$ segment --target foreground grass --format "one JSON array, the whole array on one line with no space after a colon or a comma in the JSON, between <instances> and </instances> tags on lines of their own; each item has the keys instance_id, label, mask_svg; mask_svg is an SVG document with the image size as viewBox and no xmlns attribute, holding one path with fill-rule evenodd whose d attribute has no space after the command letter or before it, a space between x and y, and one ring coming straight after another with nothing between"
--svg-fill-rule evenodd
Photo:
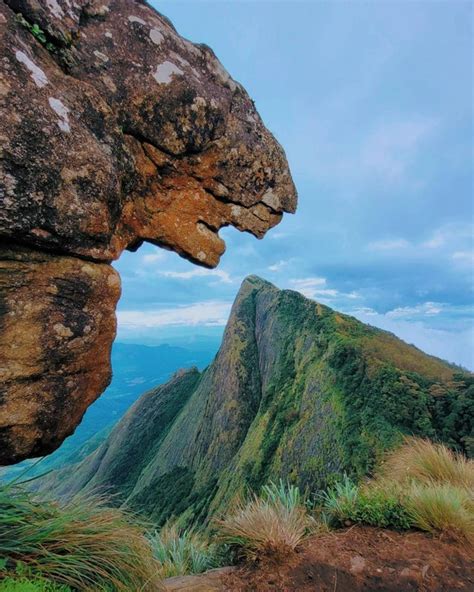
<instances>
[{"instance_id":1,"label":"foreground grass","mask_svg":"<svg viewBox=\"0 0 474 592\"><path fill-rule=\"evenodd\" d=\"M442 445L409 437L402 446L389 454L375 478L359 487L346 478L323 495L323 511L329 516L329 520L338 525L348 523L362 523L375 526L399 529L417 528L424 531L442 534L474 544L474 462L455 453Z\"/></svg>"},{"instance_id":2,"label":"foreground grass","mask_svg":"<svg viewBox=\"0 0 474 592\"><path fill-rule=\"evenodd\" d=\"M431 486L411 485L405 503L408 511L413 521L413 525L422 530L435 533L437 532L446 534L452 538L465 539L474 545L474 502L472 497L465 489L448 484L439 484Z\"/></svg>"},{"instance_id":3,"label":"foreground grass","mask_svg":"<svg viewBox=\"0 0 474 592\"><path fill-rule=\"evenodd\" d=\"M42 577L78 590L112 590L123 591L158 590L158 567L142 527L135 522L134 518L122 510L106 507L103 500L97 497L78 497L62 505L50 501L40 500L20 486L10 485L0 485L0 556L3 560L3 574L12 577L20 570L33 578Z\"/></svg>"},{"instance_id":4,"label":"foreground grass","mask_svg":"<svg viewBox=\"0 0 474 592\"><path fill-rule=\"evenodd\" d=\"M305 507L298 488L280 482L279 486L273 483L263 488L261 496L253 496L248 503L238 502L233 512L226 518L217 522L223 540L228 544L237 547L246 558L253 560L267 556L278 557L284 557L298 548L309 535L314 524Z\"/></svg>"},{"instance_id":5,"label":"foreground grass","mask_svg":"<svg viewBox=\"0 0 474 592\"><path fill-rule=\"evenodd\" d=\"M217 545L212 543L202 534L192 529L181 529L172 524L167 524L160 530L149 536L150 543L154 557L160 563L160 575L164 578L176 576L201 573L220 565L222 558Z\"/></svg>"},{"instance_id":6,"label":"foreground grass","mask_svg":"<svg viewBox=\"0 0 474 592\"><path fill-rule=\"evenodd\" d=\"M227 517L216 522L218 540L227 546L228 557L223 556L222 547L194 529L182 530L172 523L150 535L133 517L122 510L109 508L98 497L76 498L62 505L49 501L41 501L20 486L0 484L0 592L74 592L78 591L113 592L160 590L160 577L200 573L232 561L232 554L254 561L269 558L283 560L301 546L307 537L316 533L325 521L335 526L357 523L401 530L416 528L474 543L474 463L440 445L408 438L400 448L389 454L373 479L358 486L346 477L323 495L319 510L321 521L314 518L298 488L282 482L265 486L259 495L254 495L246 502L237 503Z\"/></svg>"},{"instance_id":7,"label":"foreground grass","mask_svg":"<svg viewBox=\"0 0 474 592\"><path fill-rule=\"evenodd\" d=\"M0 592L72 592L71 588L43 579L37 579L33 580L24 578L12 578L8 577L0 581Z\"/></svg>"}]
</instances>

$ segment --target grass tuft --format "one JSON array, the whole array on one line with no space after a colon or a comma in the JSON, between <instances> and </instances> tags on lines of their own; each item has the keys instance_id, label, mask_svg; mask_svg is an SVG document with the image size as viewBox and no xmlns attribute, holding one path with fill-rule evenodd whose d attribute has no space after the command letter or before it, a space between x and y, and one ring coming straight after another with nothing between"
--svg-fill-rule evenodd
<instances>
[{"instance_id":1,"label":"grass tuft","mask_svg":"<svg viewBox=\"0 0 474 592\"><path fill-rule=\"evenodd\" d=\"M387 479L401 483L408 482L448 484L474 491L474 462L459 454L454 452L442 444L436 444L430 441L416 438L406 438L403 444L388 455L381 469L381 478Z\"/></svg>"},{"instance_id":2,"label":"grass tuft","mask_svg":"<svg viewBox=\"0 0 474 592\"><path fill-rule=\"evenodd\" d=\"M159 585L157 575L158 567L153 558L151 548L145 537L143 528L135 522L134 518L123 510L106 507L104 499L92 496L75 498L61 505L51 501L40 500L20 485L0 485L0 557L4 558L4 572L8 576L20 566L26 570L28 576L44 577L77 590L98 590L110 588L118 592L156 590Z\"/></svg>"},{"instance_id":3,"label":"grass tuft","mask_svg":"<svg viewBox=\"0 0 474 592\"><path fill-rule=\"evenodd\" d=\"M149 537L154 558L160 563L160 575L165 578L175 576L201 573L220 565L218 549L216 545L211 543L203 536L193 529L181 530L174 524L167 524L159 531L157 531Z\"/></svg>"},{"instance_id":4,"label":"grass tuft","mask_svg":"<svg viewBox=\"0 0 474 592\"><path fill-rule=\"evenodd\" d=\"M465 489L448 484L438 484L433 486L416 484L412 485L406 500L405 504L415 526L422 530L435 533L440 532L456 539L465 539L472 544L474 543L474 505L472 497Z\"/></svg>"},{"instance_id":5,"label":"grass tuft","mask_svg":"<svg viewBox=\"0 0 474 592\"><path fill-rule=\"evenodd\" d=\"M218 522L222 538L226 543L238 547L247 558L254 560L266 557L283 557L295 550L310 533L313 523L304 506L298 488L286 485L280 482L279 486L273 483L263 488L261 497L254 495L248 503L238 502L233 513L228 517Z\"/></svg>"},{"instance_id":6,"label":"grass tuft","mask_svg":"<svg viewBox=\"0 0 474 592\"><path fill-rule=\"evenodd\" d=\"M334 484L334 486L321 494L324 509L330 520L343 524L345 520L349 520L351 515L356 511L357 504L359 496L359 487L349 479L346 474L342 479Z\"/></svg>"}]
</instances>

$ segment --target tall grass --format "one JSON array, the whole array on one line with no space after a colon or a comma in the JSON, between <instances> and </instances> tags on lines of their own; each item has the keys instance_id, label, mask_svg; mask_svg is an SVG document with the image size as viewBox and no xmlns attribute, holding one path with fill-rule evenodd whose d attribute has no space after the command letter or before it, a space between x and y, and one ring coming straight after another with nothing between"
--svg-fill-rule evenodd
<instances>
[{"instance_id":1,"label":"tall grass","mask_svg":"<svg viewBox=\"0 0 474 592\"><path fill-rule=\"evenodd\" d=\"M407 438L399 448L390 453L382 464L375 478L362 486L356 486L346 479L331 490L323 495L324 510L335 523L342 524L347 521L400 529L415 528L434 533L440 533L474 543L474 462L450 450L443 445L414 438Z\"/></svg>"},{"instance_id":2,"label":"tall grass","mask_svg":"<svg viewBox=\"0 0 474 592\"><path fill-rule=\"evenodd\" d=\"M12 571L20 564L34 576L41 576L79 590L100 590L109 587L118 592L156 590L158 585L157 566L142 527L135 522L133 517L119 509L106 507L103 499L94 496L78 497L62 505L50 501L40 500L20 485L0 485L0 557L6 558L6 569Z\"/></svg>"},{"instance_id":3,"label":"tall grass","mask_svg":"<svg viewBox=\"0 0 474 592\"><path fill-rule=\"evenodd\" d=\"M298 488L286 485L281 482L277 485L273 483L263 488L261 496L254 495L247 503L238 502L232 514L218 523L222 538L227 543L238 547L246 557L254 560L267 556L282 557L294 551L308 535L313 524L303 504Z\"/></svg>"},{"instance_id":4,"label":"tall grass","mask_svg":"<svg viewBox=\"0 0 474 592\"><path fill-rule=\"evenodd\" d=\"M219 565L219 553L217 545L210 543L207 538L192 529L183 530L172 524L167 524L160 530L149 536L150 543L154 557L160 564L160 576L165 577L201 573Z\"/></svg>"},{"instance_id":5,"label":"tall grass","mask_svg":"<svg viewBox=\"0 0 474 592\"><path fill-rule=\"evenodd\" d=\"M440 532L457 539L465 539L474 545L474 504L472 498L465 489L448 484L437 484L433 487L425 485L413 484L407 496L405 504L415 526L422 530L435 533Z\"/></svg>"},{"instance_id":6,"label":"tall grass","mask_svg":"<svg viewBox=\"0 0 474 592\"><path fill-rule=\"evenodd\" d=\"M401 483L408 482L449 484L469 490L474 491L474 462L459 454L454 452L442 444L436 444L430 441L416 438L406 438L403 444L388 455L381 468L380 474L384 478Z\"/></svg>"}]
</instances>

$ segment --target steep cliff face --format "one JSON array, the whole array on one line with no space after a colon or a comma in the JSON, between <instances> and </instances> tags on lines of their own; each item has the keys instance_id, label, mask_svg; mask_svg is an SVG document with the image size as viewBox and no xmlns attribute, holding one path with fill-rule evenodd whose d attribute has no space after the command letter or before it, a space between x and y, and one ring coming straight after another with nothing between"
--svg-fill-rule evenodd
<instances>
[{"instance_id":1,"label":"steep cliff face","mask_svg":"<svg viewBox=\"0 0 474 592\"><path fill-rule=\"evenodd\" d=\"M70 494L87 487L104 488L161 523L174 514L184 520L206 520L249 487L256 490L270 479L285 478L315 492L344 471L358 478L368 473L380 454L398 441L403 432L440 439L473 455L472 422L474 407L474 382L471 375L460 373L447 363L427 355L393 336L289 291L282 291L256 277L245 279L237 298L216 359L202 374L193 369L176 376L171 382L143 396L111 433L107 441L80 464L61 471L46 480L45 487L59 494Z\"/></svg>"},{"instance_id":2,"label":"steep cliff face","mask_svg":"<svg viewBox=\"0 0 474 592\"><path fill-rule=\"evenodd\" d=\"M89 403L99 395L110 378L108 359L114 332L114 311L119 292L118 280L108 265L125 249L135 250L144 240L168 248L199 264L214 267L226 247L218 235L219 229L229 224L260 237L296 206L296 194L283 150L263 124L244 88L231 78L208 46L192 44L179 36L169 21L140 0L58 0L40 3L33 0L4 0L0 5L0 250L0 322L9 326L0 350L0 464L51 451L72 431ZM50 298L58 284L67 285L67 297ZM70 318L82 317L83 321L68 323L59 308L66 307ZM15 298L14 285L22 283L21 298ZM81 266L94 267L94 280ZM15 342L24 344L21 356L16 352ZM99 317L108 320L108 330L103 330ZM27 318L28 328L14 320ZM65 355L56 354L58 341ZM81 382L80 376L95 376Z\"/></svg>"}]
</instances>

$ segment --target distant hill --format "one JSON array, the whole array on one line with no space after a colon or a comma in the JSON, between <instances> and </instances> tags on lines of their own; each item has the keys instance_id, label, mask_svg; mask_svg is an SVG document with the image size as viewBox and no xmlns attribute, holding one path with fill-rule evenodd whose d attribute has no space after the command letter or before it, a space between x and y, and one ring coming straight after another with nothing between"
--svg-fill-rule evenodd
<instances>
[{"instance_id":1,"label":"distant hill","mask_svg":"<svg viewBox=\"0 0 474 592\"><path fill-rule=\"evenodd\" d=\"M73 435L66 439L60 448L37 464L35 460L29 460L7 468L3 469L3 476L9 478L18 474L30 467L26 476L30 477L72 462L78 462L104 441L114 425L145 390L165 381L179 368L193 366L203 369L211 362L218 348L218 341L200 340L195 348L164 344L153 346L137 344L114 343L112 350L112 361L113 377L110 385L99 399L89 407L82 421Z\"/></svg>"},{"instance_id":2,"label":"distant hill","mask_svg":"<svg viewBox=\"0 0 474 592\"><path fill-rule=\"evenodd\" d=\"M60 495L75 493L86 487L105 489L161 524L171 516L179 516L182 521L206 521L213 513L221 511L237 495L249 488L257 490L268 480L283 477L312 492L326 486L344 472L358 478L369 473L383 451L398 442L402 434L409 433L445 441L452 447L473 454L474 377L405 343L389 333L379 330L288 290L281 290L253 275L244 281L233 307L217 357L202 373L195 368L177 373L169 382L147 392L135 403L102 444L80 463L48 476L41 486Z\"/></svg>"}]
</instances>

